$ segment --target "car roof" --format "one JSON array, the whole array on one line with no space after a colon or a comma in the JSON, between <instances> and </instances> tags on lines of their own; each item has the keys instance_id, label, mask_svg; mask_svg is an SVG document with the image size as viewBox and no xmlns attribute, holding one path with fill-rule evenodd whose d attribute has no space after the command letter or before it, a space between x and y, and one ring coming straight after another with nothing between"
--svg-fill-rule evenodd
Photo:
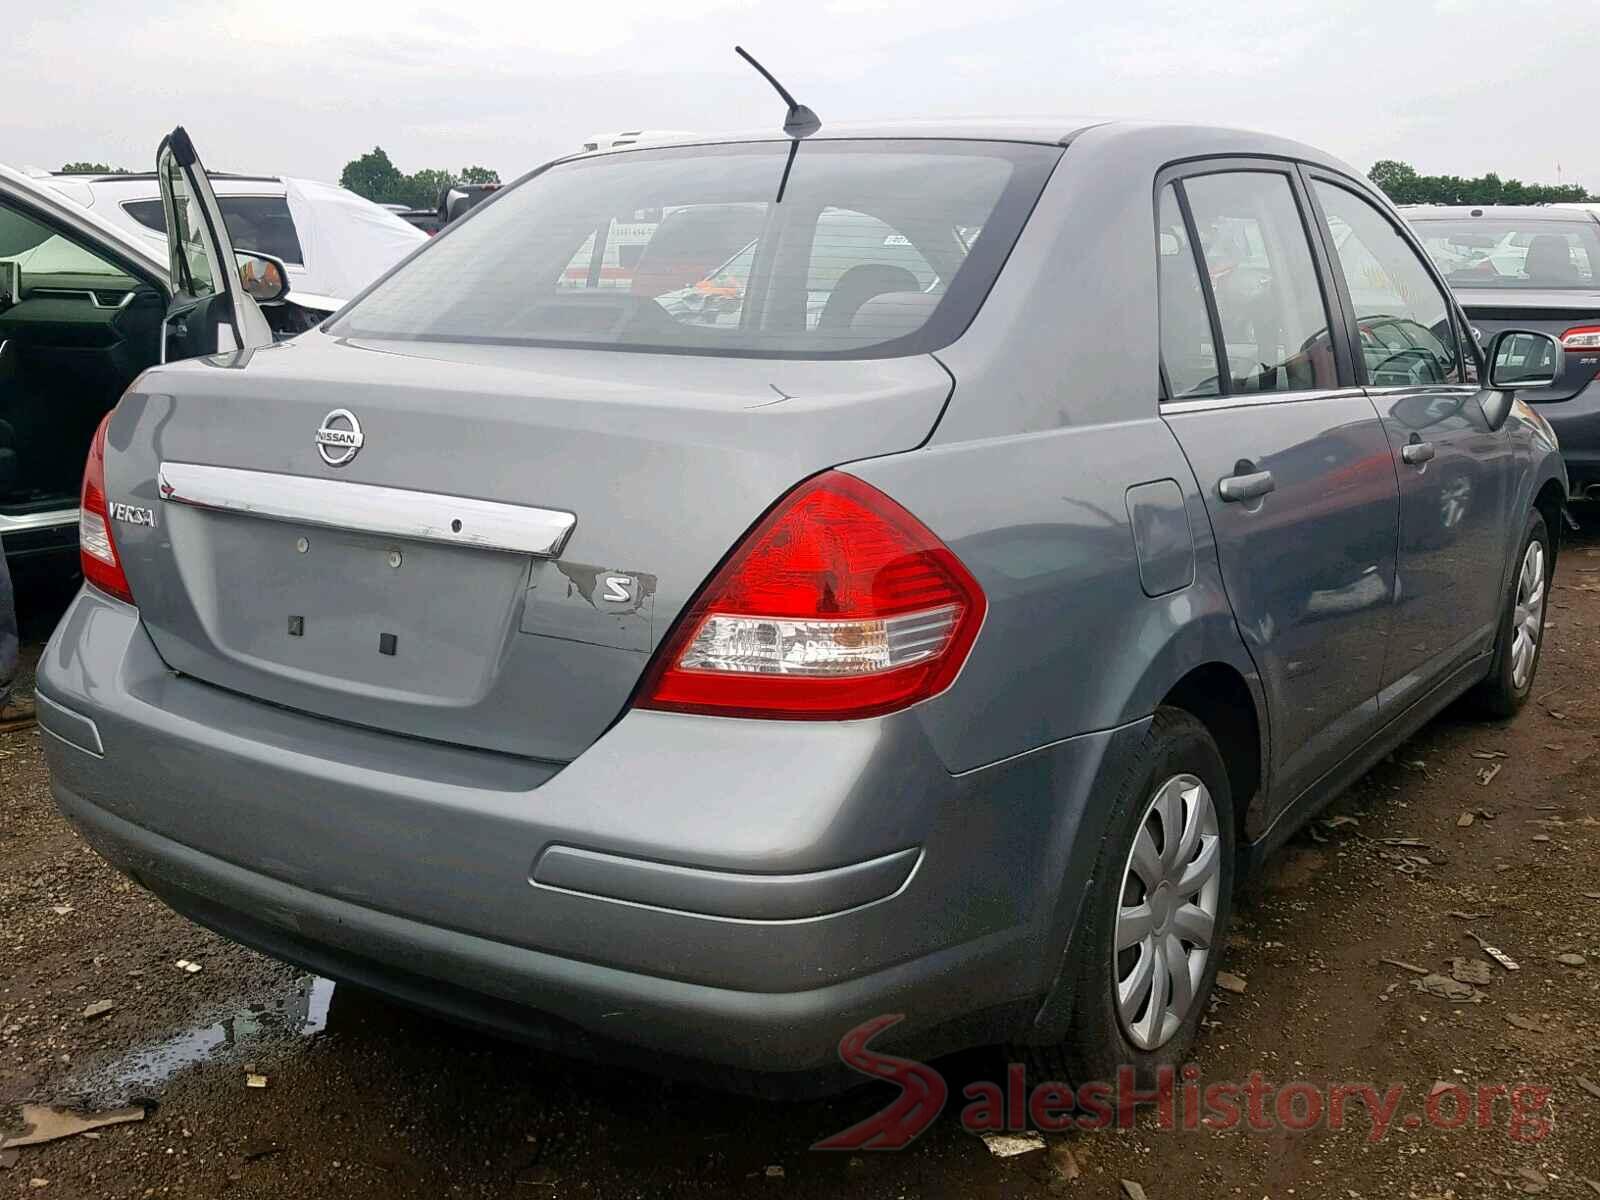
<instances>
[{"instance_id":1,"label":"car roof","mask_svg":"<svg viewBox=\"0 0 1600 1200\"><path fill-rule=\"evenodd\" d=\"M805 140L816 141L860 139L956 139L1030 142L1061 145L1074 133L1096 122L1084 118L1020 118L954 119L890 122L829 122ZM652 150L675 146L706 145L767 141L786 142L790 140L775 121L771 126L704 133L652 136L649 141L615 146L602 146L577 157Z\"/></svg>"},{"instance_id":2,"label":"car roof","mask_svg":"<svg viewBox=\"0 0 1600 1200\"><path fill-rule=\"evenodd\" d=\"M1049 117L993 117L885 122L827 122L806 141L879 139L890 140L941 139L1031 143L1064 147L1087 133L1103 144L1126 142L1131 153L1140 158L1146 149L1189 146L1205 156L1264 155L1302 160L1360 177L1348 164L1309 145L1270 134L1234 128L1183 123L1085 116ZM607 155L647 152L679 146L716 145L742 142L790 142L775 119L770 125L754 130L702 133L625 146L607 147L568 156L572 159L589 159Z\"/></svg>"},{"instance_id":3,"label":"car roof","mask_svg":"<svg viewBox=\"0 0 1600 1200\"><path fill-rule=\"evenodd\" d=\"M118 203L159 197L159 177L152 173L117 175L83 175L68 173L52 173L47 178L51 185L82 188L86 196L108 198ZM248 175L206 171L217 196L263 195L282 196L286 193L283 178L278 176Z\"/></svg>"},{"instance_id":4,"label":"car roof","mask_svg":"<svg viewBox=\"0 0 1600 1200\"><path fill-rule=\"evenodd\" d=\"M75 172L50 172L51 178L75 180L95 184L131 182L159 182L159 176L153 172L122 172L98 174ZM270 175L257 175L214 171L207 169L206 174L209 179L281 183L281 177Z\"/></svg>"},{"instance_id":5,"label":"car roof","mask_svg":"<svg viewBox=\"0 0 1600 1200\"><path fill-rule=\"evenodd\" d=\"M1514 219L1522 221L1549 221L1600 220L1595 214L1582 208L1546 205L1400 205L1400 211L1408 220L1455 219L1480 217L1490 219Z\"/></svg>"}]
</instances>

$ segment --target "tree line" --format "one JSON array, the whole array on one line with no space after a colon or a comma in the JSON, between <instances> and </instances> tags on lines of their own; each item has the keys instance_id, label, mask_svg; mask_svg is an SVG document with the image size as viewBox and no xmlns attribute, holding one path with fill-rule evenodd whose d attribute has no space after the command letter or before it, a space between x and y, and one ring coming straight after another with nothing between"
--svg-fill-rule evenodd
<instances>
[{"instance_id":1,"label":"tree line","mask_svg":"<svg viewBox=\"0 0 1600 1200\"><path fill-rule=\"evenodd\" d=\"M410 174L401 173L382 148L375 146L373 150L347 163L340 176L340 185L376 203L404 204L411 208L435 208L444 190L456 184L479 184L500 183L497 171L480 166L467 166L456 172L440 169L422 169Z\"/></svg>"},{"instance_id":2,"label":"tree line","mask_svg":"<svg viewBox=\"0 0 1600 1200\"><path fill-rule=\"evenodd\" d=\"M1454 175L1421 175L1408 163L1395 160L1381 160L1368 173L1370 179L1397 204L1479 205L1572 203L1600 199L1578 184L1557 184L1525 183L1516 179L1504 179L1492 172L1476 177L1466 178Z\"/></svg>"}]
</instances>

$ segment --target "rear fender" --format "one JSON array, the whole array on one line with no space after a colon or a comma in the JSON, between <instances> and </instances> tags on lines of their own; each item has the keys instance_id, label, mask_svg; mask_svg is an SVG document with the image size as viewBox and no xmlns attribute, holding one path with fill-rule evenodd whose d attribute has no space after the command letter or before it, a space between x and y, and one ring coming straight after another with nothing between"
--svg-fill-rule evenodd
<instances>
[{"instance_id":1,"label":"rear fender","mask_svg":"<svg viewBox=\"0 0 1600 1200\"><path fill-rule=\"evenodd\" d=\"M1067 970L1084 903L1094 883L1097 858L1107 833L1109 806L1126 775L1130 755L1137 751L1156 707L1193 669L1217 662L1234 669L1244 680L1253 699L1259 736L1259 787L1249 799L1243 828L1237 832L1241 847L1268 824L1270 810L1267 802L1270 729L1262 688L1224 599L1221 609L1205 613L1175 629L1152 658L1127 700L1130 711L1142 711L1144 715L1118 728L1107 745L1087 795L1084 812L1073 827L1072 843L1062 858L1065 862L1048 941L1041 947L1042 961L1058 964L1033 1024L1023 1040L1043 1044L1061 1040L1070 1025L1074 1000L1072 973Z\"/></svg>"}]
</instances>

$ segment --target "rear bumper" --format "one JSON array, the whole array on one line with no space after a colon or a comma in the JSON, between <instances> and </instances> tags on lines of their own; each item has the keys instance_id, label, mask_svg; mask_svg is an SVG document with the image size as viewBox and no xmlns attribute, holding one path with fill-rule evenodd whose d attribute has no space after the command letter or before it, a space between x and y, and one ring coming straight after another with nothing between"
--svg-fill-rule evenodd
<instances>
[{"instance_id":1,"label":"rear bumper","mask_svg":"<svg viewBox=\"0 0 1600 1200\"><path fill-rule=\"evenodd\" d=\"M1562 457L1566 464L1573 498L1582 498L1589 486L1600 485L1600 378L1568 400L1537 404L1537 409L1550 423L1557 433Z\"/></svg>"},{"instance_id":2,"label":"rear bumper","mask_svg":"<svg viewBox=\"0 0 1600 1200\"><path fill-rule=\"evenodd\" d=\"M886 720L812 725L632 713L565 768L442 746L307 718L173 675L158 658L134 611L86 588L63 619L39 667L40 717L58 806L106 857L193 918L278 956L476 1022L570 1049L616 1044L743 1069L803 1072L834 1062L839 1038L856 1023L887 1012L906 1013L905 1038L945 1047L1019 1035L1053 980L1082 885L1064 886L1101 832L1093 783L1119 739L1139 734L1143 723L1063 742L959 777L942 770L911 711Z\"/></svg>"},{"instance_id":3,"label":"rear bumper","mask_svg":"<svg viewBox=\"0 0 1600 1200\"><path fill-rule=\"evenodd\" d=\"M489 940L316 894L182 846L125 821L57 786L57 805L97 850L184 915L246 945L336 979L388 992L409 1003L552 1050L626 1062L640 1051L687 1063L699 1061L742 1070L810 1072L832 1065L839 1037L860 1021L887 1011L944 1013L962 986L1001 959L992 946L970 945L852 981L791 993L748 992L641 974ZM959 1041L999 1039L1028 1015L1028 1003L965 1014ZM946 1039L952 1031L923 1026L921 1034ZM969 1002L985 1006L993 997L971 994Z\"/></svg>"}]
</instances>

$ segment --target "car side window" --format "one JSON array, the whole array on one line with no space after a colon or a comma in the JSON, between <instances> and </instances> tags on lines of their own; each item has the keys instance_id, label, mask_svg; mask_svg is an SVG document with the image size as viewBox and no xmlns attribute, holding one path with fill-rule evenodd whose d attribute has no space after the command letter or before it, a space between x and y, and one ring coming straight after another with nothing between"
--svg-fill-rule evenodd
<instances>
[{"instance_id":1,"label":"car side window","mask_svg":"<svg viewBox=\"0 0 1600 1200\"><path fill-rule=\"evenodd\" d=\"M1312 183L1324 212L1337 263L1351 301L1368 381L1373 386L1409 386L1462 383L1466 379L1451 306L1416 252L1379 208L1349 189L1317 179Z\"/></svg>"},{"instance_id":2,"label":"car side window","mask_svg":"<svg viewBox=\"0 0 1600 1200\"><path fill-rule=\"evenodd\" d=\"M218 201L230 238L238 248L251 250L277 258L289 265L303 266L303 251L285 197L241 196L221 196ZM143 227L155 233L166 234L165 216L161 199L124 201L122 209Z\"/></svg>"},{"instance_id":3,"label":"car side window","mask_svg":"<svg viewBox=\"0 0 1600 1200\"><path fill-rule=\"evenodd\" d=\"M1215 397L1219 394L1218 358L1197 262L1177 200L1173 184L1162 188L1158 211L1157 250L1160 348L1169 394L1172 399Z\"/></svg>"},{"instance_id":4,"label":"car side window","mask_svg":"<svg viewBox=\"0 0 1600 1200\"><path fill-rule=\"evenodd\" d=\"M1288 175L1274 171L1232 171L1193 177L1182 182L1206 265L1225 344L1228 391L1235 393L1288 392L1338 387L1338 372L1330 335L1330 323L1306 228Z\"/></svg>"}]
</instances>

